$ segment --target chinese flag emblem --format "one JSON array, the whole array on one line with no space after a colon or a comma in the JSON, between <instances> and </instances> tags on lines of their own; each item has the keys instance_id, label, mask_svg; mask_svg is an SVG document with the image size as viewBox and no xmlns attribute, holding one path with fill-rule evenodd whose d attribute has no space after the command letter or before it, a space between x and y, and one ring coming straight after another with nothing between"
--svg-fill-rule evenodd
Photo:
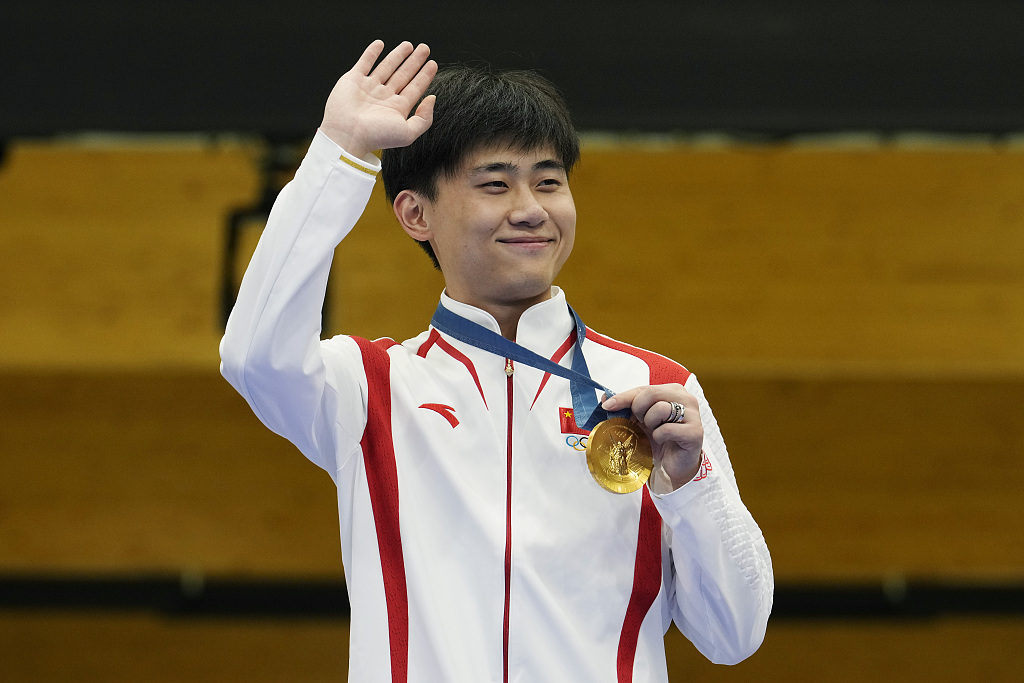
<instances>
[{"instance_id":1,"label":"chinese flag emblem","mask_svg":"<svg viewBox=\"0 0 1024 683\"><path fill-rule=\"evenodd\" d=\"M576 423L573 409L563 407L559 409L559 416L562 434L566 434L589 435L589 431L578 427Z\"/></svg>"}]
</instances>

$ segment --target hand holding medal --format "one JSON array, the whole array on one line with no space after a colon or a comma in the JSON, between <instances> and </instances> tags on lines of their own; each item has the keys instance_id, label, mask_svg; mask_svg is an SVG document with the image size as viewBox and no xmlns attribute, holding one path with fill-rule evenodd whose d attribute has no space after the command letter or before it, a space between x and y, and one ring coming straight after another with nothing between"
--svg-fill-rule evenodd
<instances>
[{"instance_id":1,"label":"hand holding medal","mask_svg":"<svg viewBox=\"0 0 1024 683\"><path fill-rule=\"evenodd\" d=\"M650 488L657 493L669 493L696 476L700 466L703 431L697 400L678 383L635 388L607 398L601 406L597 405L594 389L606 392L606 397L611 391L591 378L582 349L586 328L579 316L569 307L576 326L576 341L571 368L566 368L525 348L478 324L461 317L439 304L431 321L433 327L459 340L508 359L523 363L569 380L576 423L582 429L592 430L587 445L588 466L596 482L613 493L631 493L641 488L651 478Z\"/></svg>"},{"instance_id":2,"label":"hand holding medal","mask_svg":"<svg viewBox=\"0 0 1024 683\"><path fill-rule=\"evenodd\" d=\"M649 440L652 461L649 485L652 491L659 493L671 492L692 479L698 473L702 459L703 431L697 399L677 383L635 388L619 393L604 401L602 408L609 411L631 409L635 419L630 422L634 429L640 429ZM592 443L602 425L598 425L591 437Z\"/></svg>"}]
</instances>

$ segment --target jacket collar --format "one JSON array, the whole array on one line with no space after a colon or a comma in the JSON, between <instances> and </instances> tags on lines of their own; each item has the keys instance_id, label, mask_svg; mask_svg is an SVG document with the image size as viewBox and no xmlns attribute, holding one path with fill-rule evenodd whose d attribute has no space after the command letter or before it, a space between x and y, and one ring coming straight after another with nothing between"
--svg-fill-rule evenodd
<instances>
[{"instance_id":1,"label":"jacket collar","mask_svg":"<svg viewBox=\"0 0 1024 683\"><path fill-rule=\"evenodd\" d=\"M575 324L563 291L553 285L550 298L527 309L520 318L517 329L517 343L545 357L550 357L565 341ZM500 326L490 313L470 305L455 300L448 296L446 292L442 292L440 302L446 309L499 334Z\"/></svg>"}]
</instances>

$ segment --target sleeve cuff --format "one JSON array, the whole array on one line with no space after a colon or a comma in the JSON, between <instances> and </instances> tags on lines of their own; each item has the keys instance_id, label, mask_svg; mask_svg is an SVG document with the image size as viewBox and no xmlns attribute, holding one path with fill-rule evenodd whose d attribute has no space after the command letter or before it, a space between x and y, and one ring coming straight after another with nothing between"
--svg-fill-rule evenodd
<instances>
[{"instance_id":1,"label":"sleeve cuff","mask_svg":"<svg viewBox=\"0 0 1024 683\"><path fill-rule=\"evenodd\" d=\"M701 454L702 460L698 473L692 479L673 491L661 494L649 489L651 496L656 499L667 503L671 502L675 506L681 505L693 498L698 494L701 488L699 482L705 481L715 469L710 458L706 452L702 450Z\"/></svg>"},{"instance_id":2,"label":"sleeve cuff","mask_svg":"<svg viewBox=\"0 0 1024 683\"><path fill-rule=\"evenodd\" d=\"M320 130L318 129L310 147L311 152L333 162L339 162L348 168L352 169L372 178L376 178L381 169L380 161L375 156L372 164L363 159L355 157L347 152Z\"/></svg>"}]
</instances>

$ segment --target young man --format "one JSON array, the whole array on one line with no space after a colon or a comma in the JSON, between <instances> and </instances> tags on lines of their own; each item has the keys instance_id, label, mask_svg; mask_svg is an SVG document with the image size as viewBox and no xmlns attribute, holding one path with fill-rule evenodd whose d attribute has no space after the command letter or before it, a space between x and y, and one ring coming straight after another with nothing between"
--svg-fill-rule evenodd
<instances>
[{"instance_id":1,"label":"young man","mask_svg":"<svg viewBox=\"0 0 1024 683\"><path fill-rule=\"evenodd\" d=\"M762 535L741 501L718 426L694 376L668 359L601 336L583 326L553 281L572 248L577 219L567 177L580 151L566 108L551 85L536 75L456 69L438 72L424 45L401 44L378 63L384 44L376 40L333 88L319 132L294 179L281 193L247 272L221 345L222 371L267 426L290 439L337 483L344 566L351 604L350 679L356 681L666 681L664 634L672 620L710 660L732 664L751 654L762 641L773 597L772 565ZM400 225L436 259L447 284L430 330L404 343L344 336L320 341L320 312L333 251L362 213L380 166L371 151L384 148L384 183ZM604 422L593 381L618 392L601 407L627 414Z\"/></svg>"}]
</instances>

